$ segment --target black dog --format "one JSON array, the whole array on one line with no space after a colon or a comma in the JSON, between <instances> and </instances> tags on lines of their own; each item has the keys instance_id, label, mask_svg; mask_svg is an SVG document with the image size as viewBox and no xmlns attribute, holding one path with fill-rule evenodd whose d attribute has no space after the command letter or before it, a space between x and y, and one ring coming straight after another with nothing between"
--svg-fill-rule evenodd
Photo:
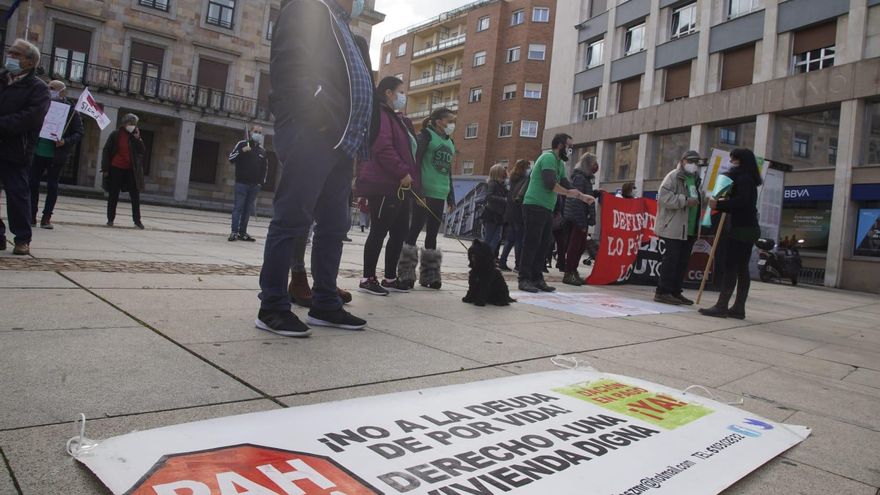
<instances>
[{"instance_id":1,"label":"black dog","mask_svg":"<svg viewBox=\"0 0 880 495\"><path fill-rule=\"evenodd\" d=\"M507 306L515 300L510 297L508 287L500 271L496 266L494 254L489 245L478 240L474 240L468 251L469 265L470 269L469 276L469 286L468 291L462 301L466 303L471 303L477 306L484 306L488 303L497 306Z\"/></svg>"}]
</instances>

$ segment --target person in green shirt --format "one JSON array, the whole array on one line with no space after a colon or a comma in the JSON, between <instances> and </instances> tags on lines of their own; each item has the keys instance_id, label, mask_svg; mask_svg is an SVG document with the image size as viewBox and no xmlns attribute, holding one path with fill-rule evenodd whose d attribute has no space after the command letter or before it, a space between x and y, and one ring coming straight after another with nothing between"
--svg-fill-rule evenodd
<instances>
[{"instance_id":1,"label":"person in green shirt","mask_svg":"<svg viewBox=\"0 0 880 495\"><path fill-rule=\"evenodd\" d=\"M550 248L553 238L552 234L553 212L559 194L578 199L587 204L592 204L596 201L593 196L585 194L571 187L565 173L565 162L569 160L572 154L573 138L566 134L557 134L551 142L552 150L545 151L534 164L523 201L524 239L519 275L519 289L525 292L554 292L555 288L547 285L543 277L544 255Z\"/></svg>"},{"instance_id":2,"label":"person in green shirt","mask_svg":"<svg viewBox=\"0 0 880 495\"><path fill-rule=\"evenodd\" d=\"M417 137L416 164L420 167L422 195L429 210L420 204L413 204L411 223L401 254L398 266L398 280L403 289L413 288L415 281L415 270L421 253L421 262L419 268L419 282L421 286L433 289L440 289L442 285L441 276L442 252L437 249L437 237L445 209L451 211L455 204L454 193L452 186L452 166L456 148L451 136L455 128L455 113L444 106L433 111L423 123L422 129ZM420 254L416 247L417 239L426 226L426 237Z\"/></svg>"},{"instance_id":3,"label":"person in green shirt","mask_svg":"<svg viewBox=\"0 0 880 495\"><path fill-rule=\"evenodd\" d=\"M702 198L700 190L699 167L704 161L698 152L691 150L684 154L676 167L664 178L657 196L658 211L655 223L655 232L665 245L657 288L655 292L654 301L674 305L692 305L693 301L685 297L682 292L682 284L693 246L698 234L699 215Z\"/></svg>"}]
</instances>

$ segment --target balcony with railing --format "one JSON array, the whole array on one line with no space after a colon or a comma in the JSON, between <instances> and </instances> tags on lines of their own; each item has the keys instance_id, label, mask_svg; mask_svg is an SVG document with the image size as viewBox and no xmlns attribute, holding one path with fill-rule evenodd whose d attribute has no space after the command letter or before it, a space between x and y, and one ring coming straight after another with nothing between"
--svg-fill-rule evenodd
<instances>
[{"instance_id":1,"label":"balcony with railing","mask_svg":"<svg viewBox=\"0 0 880 495\"><path fill-rule=\"evenodd\" d=\"M421 88L429 86L442 84L460 79L462 74L462 69L455 70L443 72L438 72L433 75L423 78L411 81L410 86L411 89Z\"/></svg>"},{"instance_id":2,"label":"balcony with railing","mask_svg":"<svg viewBox=\"0 0 880 495\"><path fill-rule=\"evenodd\" d=\"M70 88L87 87L95 94L103 93L123 97L142 100L178 108L186 107L206 113L211 112L222 116L270 121L268 103L252 98L234 94L225 91L152 77L137 73L47 54L43 54L38 72L66 82Z\"/></svg>"},{"instance_id":3,"label":"balcony with railing","mask_svg":"<svg viewBox=\"0 0 880 495\"><path fill-rule=\"evenodd\" d=\"M459 99L447 99L445 100L435 100L429 105L420 105L418 110L407 115L411 119L421 119L429 116L433 110L444 107L454 111L457 111L459 107Z\"/></svg>"},{"instance_id":4,"label":"balcony with railing","mask_svg":"<svg viewBox=\"0 0 880 495\"><path fill-rule=\"evenodd\" d=\"M434 53L443 51L464 45L466 41L466 35L464 34L458 36L442 40L440 40L437 44L414 52L412 58L415 59Z\"/></svg>"}]
</instances>

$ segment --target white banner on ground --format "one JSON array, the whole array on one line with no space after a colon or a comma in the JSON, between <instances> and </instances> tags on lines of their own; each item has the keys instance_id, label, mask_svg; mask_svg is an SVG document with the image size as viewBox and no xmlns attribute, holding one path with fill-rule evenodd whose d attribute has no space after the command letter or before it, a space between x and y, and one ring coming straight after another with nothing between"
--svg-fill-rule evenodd
<instances>
[{"instance_id":1,"label":"white banner on ground","mask_svg":"<svg viewBox=\"0 0 880 495\"><path fill-rule=\"evenodd\" d=\"M76 106L76 110L81 113L83 113L95 119L100 129L103 130L112 123L95 100L88 89L89 88L84 88L78 99Z\"/></svg>"},{"instance_id":2,"label":"white banner on ground","mask_svg":"<svg viewBox=\"0 0 880 495\"><path fill-rule=\"evenodd\" d=\"M536 293L517 292L510 294L517 302L592 318L605 318L648 315L691 311L684 307L658 303L603 293Z\"/></svg>"},{"instance_id":3,"label":"white banner on ground","mask_svg":"<svg viewBox=\"0 0 880 495\"><path fill-rule=\"evenodd\" d=\"M43 124L38 137L53 141L57 141L61 139L64 133L71 105L56 101L52 101L44 120Z\"/></svg>"},{"instance_id":4,"label":"white banner on ground","mask_svg":"<svg viewBox=\"0 0 880 495\"><path fill-rule=\"evenodd\" d=\"M575 369L544 373L230 417L139 432L109 439L78 457L114 494L149 495L232 495L501 494L565 495L586 493L607 495L658 494L716 494L763 464L808 437L808 428L778 424L701 396L687 395L660 385L628 377Z\"/></svg>"}]
</instances>

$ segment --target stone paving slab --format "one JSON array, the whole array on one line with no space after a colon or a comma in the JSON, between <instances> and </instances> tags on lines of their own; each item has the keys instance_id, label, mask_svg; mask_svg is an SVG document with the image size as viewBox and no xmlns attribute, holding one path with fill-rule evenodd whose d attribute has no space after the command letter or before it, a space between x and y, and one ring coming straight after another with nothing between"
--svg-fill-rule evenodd
<instances>
[{"instance_id":1,"label":"stone paving slab","mask_svg":"<svg viewBox=\"0 0 880 495\"><path fill-rule=\"evenodd\" d=\"M880 353L844 346L830 344L821 347L806 354L808 356L827 360L835 362L842 362L876 371L880 371Z\"/></svg>"},{"instance_id":2,"label":"stone paving slab","mask_svg":"<svg viewBox=\"0 0 880 495\"><path fill-rule=\"evenodd\" d=\"M789 460L784 456L771 461L725 491L722 495L825 495L829 494L848 495L877 495L876 488L821 469Z\"/></svg>"},{"instance_id":3,"label":"stone paving slab","mask_svg":"<svg viewBox=\"0 0 880 495\"><path fill-rule=\"evenodd\" d=\"M76 434L73 423L25 429L14 431L0 432L0 445L7 457L24 494L93 495L110 493L89 470L70 457L65 451L65 442ZM279 408L278 404L265 400L194 408L97 420L87 422L86 436L94 440L99 440L140 430L234 415L265 411Z\"/></svg>"},{"instance_id":4,"label":"stone paving slab","mask_svg":"<svg viewBox=\"0 0 880 495\"><path fill-rule=\"evenodd\" d=\"M104 328L112 326L127 326L132 324L132 320L108 306L99 299L79 289L0 289L0 331L13 330L38 330L76 328Z\"/></svg>"},{"instance_id":5,"label":"stone paving slab","mask_svg":"<svg viewBox=\"0 0 880 495\"><path fill-rule=\"evenodd\" d=\"M63 289L76 288L76 286L68 280L56 273L45 271L36 273L24 271L19 271L5 270L0 273L0 288L29 289Z\"/></svg>"}]
</instances>

